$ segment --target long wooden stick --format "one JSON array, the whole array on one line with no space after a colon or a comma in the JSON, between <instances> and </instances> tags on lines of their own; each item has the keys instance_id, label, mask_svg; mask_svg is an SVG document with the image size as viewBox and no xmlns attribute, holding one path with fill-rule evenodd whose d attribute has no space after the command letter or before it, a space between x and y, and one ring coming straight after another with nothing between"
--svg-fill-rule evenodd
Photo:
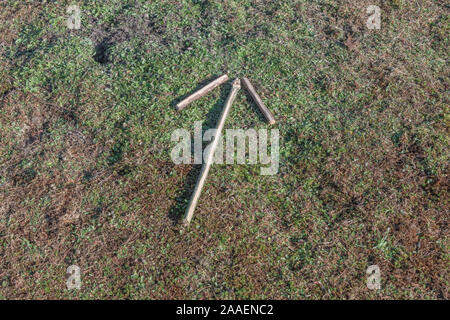
<instances>
[{"instance_id":1,"label":"long wooden stick","mask_svg":"<svg viewBox=\"0 0 450 320\"><path fill-rule=\"evenodd\" d=\"M275 119L272 113L265 105L258 94L257 94L255 89L249 80L245 77L242 80L245 87L252 97L254 101L261 111L266 119L270 124L275 124Z\"/></svg>"},{"instance_id":2,"label":"long wooden stick","mask_svg":"<svg viewBox=\"0 0 450 320\"><path fill-rule=\"evenodd\" d=\"M176 105L178 111L182 110L185 107L194 101L205 95L212 90L222 84L228 80L228 76L229 75L225 74L220 77L216 79L194 93L184 99Z\"/></svg>"},{"instance_id":3,"label":"long wooden stick","mask_svg":"<svg viewBox=\"0 0 450 320\"><path fill-rule=\"evenodd\" d=\"M201 193L202 189L207 177L209 170L214 159L214 154L216 149L228 114L239 90L241 86L239 81L241 80L237 79L233 81L233 85L221 114L217 127L214 139L211 143L207 157L203 165L193 193L186 211L184 221L185 226L189 225L194 213L194 211Z\"/></svg>"}]
</instances>

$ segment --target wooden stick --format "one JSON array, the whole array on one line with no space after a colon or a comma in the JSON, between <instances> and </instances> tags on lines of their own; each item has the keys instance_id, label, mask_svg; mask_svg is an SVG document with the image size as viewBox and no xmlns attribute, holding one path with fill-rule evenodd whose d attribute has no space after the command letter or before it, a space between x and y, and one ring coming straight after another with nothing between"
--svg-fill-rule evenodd
<instances>
[{"instance_id":1,"label":"wooden stick","mask_svg":"<svg viewBox=\"0 0 450 320\"><path fill-rule=\"evenodd\" d=\"M184 225L188 226L193 216L194 212L196 206L209 171L214 159L214 154L218 144L225 122L225 121L238 92L241 87L239 78L233 81L233 85L221 114L219 120L214 138L210 145L209 152L207 156L203 165L193 193L186 211L184 221Z\"/></svg>"},{"instance_id":2,"label":"wooden stick","mask_svg":"<svg viewBox=\"0 0 450 320\"><path fill-rule=\"evenodd\" d=\"M220 77L216 79L194 93L184 99L176 105L178 111L182 110L185 107L194 101L205 95L212 90L222 84L228 80L228 76L229 75L225 74Z\"/></svg>"},{"instance_id":3,"label":"wooden stick","mask_svg":"<svg viewBox=\"0 0 450 320\"><path fill-rule=\"evenodd\" d=\"M272 113L265 105L258 94L257 94L255 89L249 80L245 77L242 80L245 87L252 97L254 101L261 111L266 119L271 125L276 123L274 122L276 122L274 117Z\"/></svg>"}]
</instances>

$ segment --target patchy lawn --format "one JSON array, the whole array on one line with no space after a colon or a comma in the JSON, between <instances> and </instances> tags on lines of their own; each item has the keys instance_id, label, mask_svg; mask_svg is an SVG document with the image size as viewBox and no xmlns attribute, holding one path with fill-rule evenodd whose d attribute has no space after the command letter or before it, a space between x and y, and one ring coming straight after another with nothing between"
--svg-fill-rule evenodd
<instances>
[{"instance_id":1,"label":"patchy lawn","mask_svg":"<svg viewBox=\"0 0 450 320\"><path fill-rule=\"evenodd\" d=\"M0 299L46 298L251 299L448 299L449 276L448 205L449 123L449 7L445 1L313 0L287 1L251 0L81 1L81 30L68 30L66 9L72 1L5 1L0 2ZM214 91L178 114L172 103L197 87L199 83L227 72L233 77L249 76L278 121L275 127L280 130L280 170L276 176L261 176L255 165L214 165L189 230L183 230L180 223L200 168L192 165L175 165L170 158L172 131L179 127L191 130L195 121L202 121L205 128L215 126L230 84ZM240 93L226 123L226 128L270 128L250 100ZM73 264L81 267L81 290L66 289L66 269ZM381 267L381 290L368 290L366 270L371 264ZM366 26L368 5L381 7L381 30L369 30Z\"/></svg>"}]
</instances>

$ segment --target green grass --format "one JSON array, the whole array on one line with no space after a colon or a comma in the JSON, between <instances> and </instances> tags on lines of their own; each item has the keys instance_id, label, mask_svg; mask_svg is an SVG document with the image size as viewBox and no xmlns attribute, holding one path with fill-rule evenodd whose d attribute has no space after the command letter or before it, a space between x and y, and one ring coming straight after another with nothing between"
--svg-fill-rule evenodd
<instances>
[{"instance_id":1,"label":"green grass","mask_svg":"<svg viewBox=\"0 0 450 320\"><path fill-rule=\"evenodd\" d=\"M0 196L0 298L54 298L241 299L448 298L448 94L448 8L438 2L380 1L382 11L382 30L368 30L365 25L367 1L287 1L242 0L214 1L185 0L179 1L81 1L82 30L69 30L66 26L66 8L71 2L26 5L21 1L8 1L0 6ZM192 129L195 121L202 121L204 128L214 127L230 86L225 85L177 113L172 104L203 82L226 72L231 78L247 76L276 116L280 137L280 170L276 176L260 176L258 165L216 165L212 169L189 231L173 223L182 216L199 171L188 165L174 165L170 158L172 131L178 128ZM225 128L270 128L252 102L241 92L233 106ZM66 290L65 271L72 263L81 266L83 287L78 291ZM374 292L366 288L366 268L374 263L381 267L382 289ZM349 37L356 45L347 46Z\"/></svg>"}]
</instances>

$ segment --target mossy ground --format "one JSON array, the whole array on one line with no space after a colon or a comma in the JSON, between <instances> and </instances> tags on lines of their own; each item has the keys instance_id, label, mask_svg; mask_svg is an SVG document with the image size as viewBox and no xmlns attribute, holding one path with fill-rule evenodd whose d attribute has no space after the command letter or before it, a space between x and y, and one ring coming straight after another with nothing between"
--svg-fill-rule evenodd
<instances>
[{"instance_id":1,"label":"mossy ground","mask_svg":"<svg viewBox=\"0 0 450 320\"><path fill-rule=\"evenodd\" d=\"M70 30L66 26L68 1L6 1L0 7L0 298L125 298L172 299L176 298L373 299L448 298L449 273L448 246L448 122L448 60L449 8L443 1L302 0L296 1L240 0L214 1L187 0L171 1L80 1L82 29ZM260 176L257 165L214 165L189 231L174 223L183 214L199 169L190 165L174 165L170 158L172 131L177 128L191 129L194 121L203 121L205 128L214 126L230 85L217 89L178 114L172 106L175 100L196 88L199 83L227 72L233 77L249 76L278 121L276 126L280 131L280 172L274 176ZM239 94L225 127L230 128L270 128L247 96ZM74 263L82 269L82 289L67 290L65 270ZM366 268L375 263L381 268L381 291L366 288ZM366 26L368 5L381 6L382 29L370 31Z\"/></svg>"}]
</instances>

